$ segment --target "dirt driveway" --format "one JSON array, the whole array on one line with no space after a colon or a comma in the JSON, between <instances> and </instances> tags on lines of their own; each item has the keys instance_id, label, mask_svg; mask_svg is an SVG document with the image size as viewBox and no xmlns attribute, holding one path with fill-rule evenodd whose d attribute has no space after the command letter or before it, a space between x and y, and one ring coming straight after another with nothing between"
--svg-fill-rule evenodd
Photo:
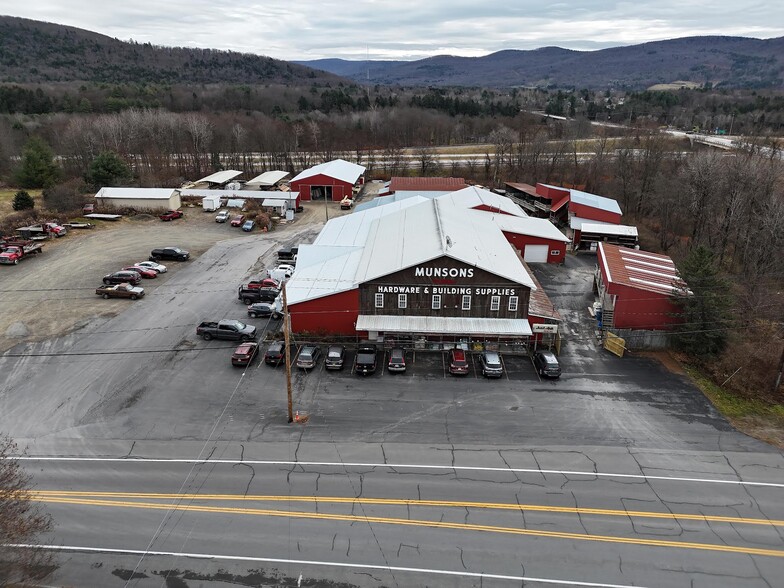
<instances>
[{"instance_id":1,"label":"dirt driveway","mask_svg":"<svg viewBox=\"0 0 784 588\"><path fill-rule=\"evenodd\" d=\"M46 340L80 328L96 318L116 315L131 304L144 304L145 300L137 301L100 299L93 290L101 285L103 276L131 264L147 259L152 248L175 245L189 250L192 257L198 256L220 241L247 235L238 228L214 222L215 213L207 213L196 207L185 209L186 217L170 222L161 222L157 217L141 215L116 222L106 222L91 230L71 230L65 238L46 241L42 254L33 257L15 266L0 266L0 352L4 352L21 343ZM328 213L330 218L344 214L336 203L330 203L326 212L324 203L305 205L305 211L296 215L294 223L278 226L269 235L270 240L283 244L296 240L305 230L319 231ZM177 262L164 262L170 271L153 280L144 280L141 286L150 291L165 283L179 268Z\"/></svg>"}]
</instances>

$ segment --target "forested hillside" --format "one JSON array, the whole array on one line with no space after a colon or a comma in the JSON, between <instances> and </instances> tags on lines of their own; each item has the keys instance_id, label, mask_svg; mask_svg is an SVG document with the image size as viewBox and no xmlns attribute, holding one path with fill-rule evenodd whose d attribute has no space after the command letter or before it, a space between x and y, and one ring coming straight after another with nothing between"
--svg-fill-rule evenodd
<instances>
[{"instance_id":1,"label":"forested hillside","mask_svg":"<svg viewBox=\"0 0 784 588\"><path fill-rule=\"evenodd\" d=\"M207 49L162 47L122 41L92 32L72 27L0 15L0 82L30 83L80 81L111 83L230 83L234 84L327 82L340 80L335 75L300 65L257 55Z\"/></svg>"}]
</instances>

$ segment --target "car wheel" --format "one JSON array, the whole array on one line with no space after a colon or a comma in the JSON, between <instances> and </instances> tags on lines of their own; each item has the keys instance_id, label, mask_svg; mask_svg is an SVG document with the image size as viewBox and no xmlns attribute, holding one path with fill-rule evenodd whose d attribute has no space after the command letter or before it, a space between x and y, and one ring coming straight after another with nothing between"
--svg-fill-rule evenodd
<instances>
[{"instance_id":1,"label":"car wheel","mask_svg":"<svg viewBox=\"0 0 784 588\"><path fill-rule=\"evenodd\" d=\"M108 299L109 297L109 295L107 294L103 294L102 297L104 299Z\"/></svg>"},{"instance_id":2,"label":"car wheel","mask_svg":"<svg viewBox=\"0 0 784 588\"><path fill-rule=\"evenodd\" d=\"M243 298L243 303L247 305L250 305L252 303L252 299L248 298Z\"/></svg>"},{"instance_id":3,"label":"car wheel","mask_svg":"<svg viewBox=\"0 0 784 588\"><path fill-rule=\"evenodd\" d=\"M106 285L108 285L112 282L109 280L104 279L103 282Z\"/></svg>"},{"instance_id":4,"label":"car wheel","mask_svg":"<svg viewBox=\"0 0 784 588\"><path fill-rule=\"evenodd\" d=\"M250 318L256 318L257 315L254 313L248 313Z\"/></svg>"},{"instance_id":5,"label":"car wheel","mask_svg":"<svg viewBox=\"0 0 784 588\"><path fill-rule=\"evenodd\" d=\"M242 335L241 337L241 341L243 342L247 342L249 340L249 336L245 335Z\"/></svg>"},{"instance_id":6,"label":"car wheel","mask_svg":"<svg viewBox=\"0 0 784 588\"><path fill-rule=\"evenodd\" d=\"M208 333L204 333L203 335L203 339L207 341L211 340L212 338L212 334Z\"/></svg>"},{"instance_id":7,"label":"car wheel","mask_svg":"<svg viewBox=\"0 0 784 588\"><path fill-rule=\"evenodd\" d=\"M18 259L14 259L13 262L14 265L18 265L19 261Z\"/></svg>"},{"instance_id":8,"label":"car wheel","mask_svg":"<svg viewBox=\"0 0 784 588\"><path fill-rule=\"evenodd\" d=\"M137 300L137 295L133 295L129 298L131 298L131 300Z\"/></svg>"}]
</instances>

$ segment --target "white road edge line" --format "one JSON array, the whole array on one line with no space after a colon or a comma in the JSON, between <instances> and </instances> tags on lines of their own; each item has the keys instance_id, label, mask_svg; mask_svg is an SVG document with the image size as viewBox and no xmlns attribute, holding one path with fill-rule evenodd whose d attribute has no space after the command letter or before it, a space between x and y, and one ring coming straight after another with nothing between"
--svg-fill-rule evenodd
<instances>
[{"instance_id":1,"label":"white road edge line","mask_svg":"<svg viewBox=\"0 0 784 588\"><path fill-rule=\"evenodd\" d=\"M5 547L20 548L39 548L55 551L88 552L114 554L181 557L185 558L257 562L263 563L313 565L343 568L370 569L394 572L408 572L426 574L505 580L519 582L534 582L557 585L576 586L595 588L642 588L638 585L624 585L531 577L494 574L479 572L474 572L366 564L257 557L157 551L69 546L21 544L6 544Z\"/></svg>"},{"instance_id":2,"label":"white road edge line","mask_svg":"<svg viewBox=\"0 0 784 588\"><path fill-rule=\"evenodd\" d=\"M234 464L241 463L251 465L335 467L341 468L352 467L400 469L423 469L525 473L569 475L611 478L622 478L699 483L705 483L784 488L784 483L764 482L702 478L677 477L634 474L526 468L514 468L469 466L406 464L348 462L327 462L264 460L195 459L183 458L158 458L128 457L124 458L36 456L14 456L19 461L104 462L127 463L191 463Z\"/></svg>"}]
</instances>

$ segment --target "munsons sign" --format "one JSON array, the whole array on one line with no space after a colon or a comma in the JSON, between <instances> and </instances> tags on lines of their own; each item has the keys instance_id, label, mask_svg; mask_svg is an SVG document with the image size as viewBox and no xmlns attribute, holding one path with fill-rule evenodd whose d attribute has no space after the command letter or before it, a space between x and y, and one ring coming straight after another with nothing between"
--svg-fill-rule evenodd
<instances>
[{"instance_id":1,"label":"munsons sign","mask_svg":"<svg viewBox=\"0 0 784 588\"><path fill-rule=\"evenodd\" d=\"M473 268L423 267L414 267L415 277L442 278L473 278L474 274L474 270Z\"/></svg>"}]
</instances>

